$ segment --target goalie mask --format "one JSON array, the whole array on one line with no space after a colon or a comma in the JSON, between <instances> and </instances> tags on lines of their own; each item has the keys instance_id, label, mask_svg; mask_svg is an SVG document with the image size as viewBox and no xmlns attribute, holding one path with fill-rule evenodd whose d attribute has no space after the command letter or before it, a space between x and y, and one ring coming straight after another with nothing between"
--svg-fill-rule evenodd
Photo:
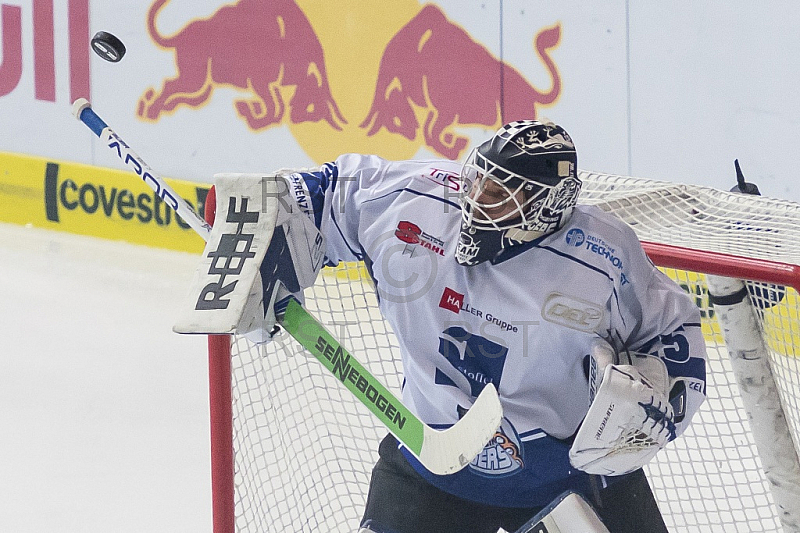
<instances>
[{"instance_id":1,"label":"goalie mask","mask_svg":"<svg viewBox=\"0 0 800 533\"><path fill-rule=\"evenodd\" d=\"M466 160L462 170L462 229L455 256L459 264L472 266L493 258L505 248L530 241L559 229L569 217L576 203L581 183L577 176L577 159L574 144L564 129L552 123L527 120L509 123L496 132L493 137L472 151Z\"/></svg>"}]
</instances>

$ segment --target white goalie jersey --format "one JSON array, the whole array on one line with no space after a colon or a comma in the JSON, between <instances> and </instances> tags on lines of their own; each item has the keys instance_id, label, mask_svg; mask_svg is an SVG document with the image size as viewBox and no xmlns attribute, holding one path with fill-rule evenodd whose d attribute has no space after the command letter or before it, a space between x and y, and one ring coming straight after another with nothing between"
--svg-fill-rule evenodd
<instances>
[{"instance_id":1,"label":"white goalie jersey","mask_svg":"<svg viewBox=\"0 0 800 533\"><path fill-rule=\"evenodd\" d=\"M674 398L676 436L682 432L705 398L705 347L698 310L689 296L650 263L631 228L595 207L579 205L563 229L531 242L510 248L495 259L473 266L459 266L454 257L461 224L459 163L444 161L387 161L375 156L346 154L316 170L285 177L298 204L323 232L327 240L326 263L363 260L375 283L381 312L398 337L404 371L403 402L433 428L446 428L455 423L489 381L497 387L505 415L497 434L465 470L444 477L428 473L409 453L405 456L427 480L446 491L469 500L508 507L544 506L566 489L587 492L591 476L572 467L568 455L570 443L590 407L590 392L586 368L591 345L600 336L617 349L660 356L681 393Z\"/></svg>"}]
</instances>

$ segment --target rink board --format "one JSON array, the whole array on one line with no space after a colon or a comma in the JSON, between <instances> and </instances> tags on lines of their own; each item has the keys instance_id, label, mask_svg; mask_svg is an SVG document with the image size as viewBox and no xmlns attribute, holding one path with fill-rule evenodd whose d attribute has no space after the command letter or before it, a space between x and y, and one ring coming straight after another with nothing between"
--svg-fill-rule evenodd
<instances>
[{"instance_id":1,"label":"rink board","mask_svg":"<svg viewBox=\"0 0 800 533\"><path fill-rule=\"evenodd\" d=\"M199 253L203 248L203 240L160 199L156 193L133 172L117 170L23 155L0 152L0 222L6 222L174 250ZM194 208L202 210L209 186L177 180L167 179L167 183Z\"/></svg>"}]
</instances>

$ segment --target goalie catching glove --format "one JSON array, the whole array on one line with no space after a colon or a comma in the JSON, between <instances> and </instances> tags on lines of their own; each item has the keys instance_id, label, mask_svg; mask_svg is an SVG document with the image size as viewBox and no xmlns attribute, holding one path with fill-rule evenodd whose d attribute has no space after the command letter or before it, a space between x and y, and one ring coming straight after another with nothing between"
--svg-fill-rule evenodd
<instances>
[{"instance_id":1,"label":"goalie catching glove","mask_svg":"<svg viewBox=\"0 0 800 533\"><path fill-rule=\"evenodd\" d=\"M322 265L325 249L323 236L308 217L296 205L282 177L256 174L216 174L215 179L216 205L216 219L190 290L189 301L173 329L179 333L214 334L240 334L257 343L269 342L278 330L277 321L292 297L302 302L302 290L313 285Z\"/></svg>"},{"instance_id":2,"label":"goalie catching glove","mask_svg":"<svg viewBox=\"0 0 800 533\"><path fill-rule=\"evenodd\" d=\"M616 364L616 354L608 343L601 341L593 346L589 372L591 405L583 422L577 433L569 453L570 462L574 467L591 474L615 476L629 473L647 464L665 444L676 437L673 408L669 401L670 381L665 364L658 357L636 354L631 359L631 364Z\"/></svg>"}]
</instances>

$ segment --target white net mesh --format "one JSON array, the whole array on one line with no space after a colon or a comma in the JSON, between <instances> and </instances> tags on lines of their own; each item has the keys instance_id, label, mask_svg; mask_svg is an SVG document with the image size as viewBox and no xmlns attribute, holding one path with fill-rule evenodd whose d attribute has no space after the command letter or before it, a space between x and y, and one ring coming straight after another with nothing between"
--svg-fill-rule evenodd
<instances>
[{"instance_id":1,"label":"white net mesh","mask_svg":"<svg viewBox=\"0 0 800 533\"><path fill-rule=\"evenodd\" d=\"M731 364L713 308L708 307L708 297L703 276L689 272L666 269L668 274L697 297L703 313L703 327L708 350L707 400L685 434L667 446L647 468L648 477L668 526L674 532L717 531L721 532L782 531L767 479L762 466ZM800 367L796 358L775 353L772 365L783 365L789 372L783 377L776 376L779 386L795 404L793 418L797 420L797 400L800 395ZM795 313L797 308L795 292L793 296Z\"/></svg>"},{"instance_id":2,"label":"white net mesh","mask_svg":"<svg viewBox=\"0 0 800 533\"><path fill-rule=\"evenodd\" d=\"M649 479L671 531L783 531L734 375L720 328L708 298L705 276L689 271L666 269L667 273L695 298L701 312L709 356L707 393L708 400L685 435L668 446L648 468ZM632 226L643 241L789 264L800 265L800 204L725 192L708 188L597 174L585 174L582 203L592 203L615 214ZM800 346L797 292L790 287L785 290L763 283L749 283L750 291L770 354L770 362L796 450L800 450ZM756 276L743 267L738 276L745 278Z\"/></svg>"},{"instance_id":3,"label":"white net mesh","mask_svg":"<svg viewBox=\"0 0 800 533\"><path fill-rule=\"evenodd\" d=\"M710 188L591 173L582 173L583 185L580 202L595 205L613 213L633 227L641 240L746 257L800 264L800 226L800 204L779 200L726 192Z\"/></svg>"},{"instance_id":4,"label":"white net mesh","mask_svg":"<svg viewBox=\"0 0 800 533\"><path fill-rule=\"evenodd\" d=\"M232 342L232 371L237 531L284 532L305 531L356 532L367 493L371 468L377 459L377 444L387 431L323 366L285 335L262 353L240 338ZM687 433L667 447L648 468L649 479L671 532L717 531L721 532L782 531L714 312L710 306L704 276L691 271L664 270L695 298L702 314L704 332L709 349L708 399ZM800 265L800 204L736 195L710 189L621 177L585 174L581 203L593 203L612 211L634 227L642 240ZM363 268L351 265L323 273L313 291L307 291L307 308L325 324L377 378L398 394L402 377L397 342L377 311L375 299ZM763 304L757 305L775 376L796 449L800 449L800 314L796 291L788 288L782 298L775 298L774 285L752 284Z\"/></svg>"},{"instance_id":5,"label":"white net mesh","mask_svg":"<svg viewBox=\"0 0 800 533\"><path fill-rule=\"evenodd\" d=\"M377 444L387 431L363 405L321 364L285 334L261 351L242 338L235 338L232 347L232 384L233 388L236 507L237 531L281 532L357 531L366 498L371 468L377 460ZM402 378L398 345L378 312L376 299L362 267L347 265L335 270L324 270L314 290L306 292L306 308L323 322L382 383L398 395Z\"/></svg>"}]
</instances>

